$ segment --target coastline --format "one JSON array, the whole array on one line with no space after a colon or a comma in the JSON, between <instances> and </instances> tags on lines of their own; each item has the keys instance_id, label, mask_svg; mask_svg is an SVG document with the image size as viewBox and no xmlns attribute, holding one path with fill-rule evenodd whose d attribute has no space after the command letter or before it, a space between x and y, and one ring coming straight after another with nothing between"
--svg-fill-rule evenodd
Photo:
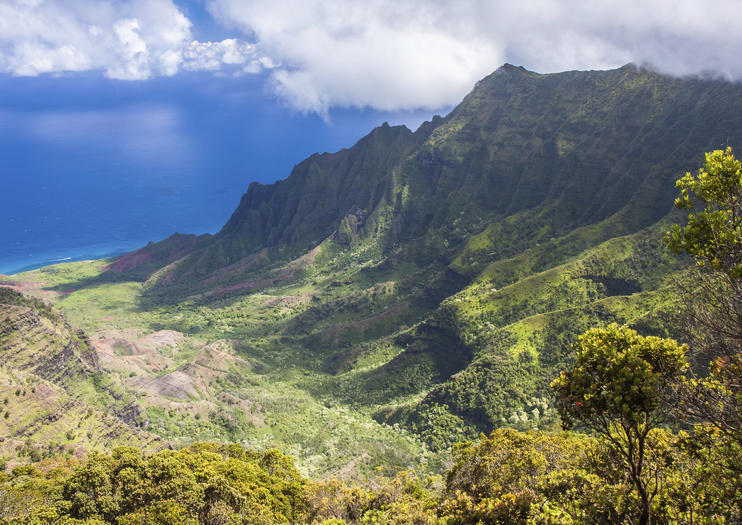
<instances>
[{"instance_id":1,"label":"coastline","mask_svg":"<svg viewBox=\"0 0 742 525\"><path fill-rule=\"evenodd\" d=\"M133 247L101 247L97 249L93 247L83 250L71 255L60 255L55 257L49 254L45 254L23 260L8 261L6 262L0 261L0 276L11 276L45 267L61 264L75 262L91 260L102 260L117 257L125 254L137 249L147 244L145 243L138 243Z\"/></svg>"}]
</instances>

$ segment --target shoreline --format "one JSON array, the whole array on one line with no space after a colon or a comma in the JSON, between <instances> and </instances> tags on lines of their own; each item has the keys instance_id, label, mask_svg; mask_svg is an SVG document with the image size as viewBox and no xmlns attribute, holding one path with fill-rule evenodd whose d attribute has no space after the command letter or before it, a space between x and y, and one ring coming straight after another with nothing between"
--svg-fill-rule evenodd
<instances>
[{"instance_id":1,"label":"shoreline","mask_svg":"<svg viewBox=\"0 0 742 525\"><path fill-rule=\"evenodd\" d=\"M133 248L117 248L105 250L90 250L82 252L77 255L71 255L55 257L40 257L32 262L20 262L16 263L0 264L0 275L11 277L18 274L27 272L50 266L61 264L85 261L109 259L120 256L135 250L147 244L145 243Z\"/></svg>"}]
</instances>

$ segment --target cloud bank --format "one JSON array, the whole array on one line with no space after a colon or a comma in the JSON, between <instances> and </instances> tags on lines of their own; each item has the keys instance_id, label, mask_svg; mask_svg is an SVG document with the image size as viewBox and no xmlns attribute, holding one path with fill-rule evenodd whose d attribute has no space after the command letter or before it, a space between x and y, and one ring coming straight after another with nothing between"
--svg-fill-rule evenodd
<instances>
[{"instance_id":1,"label":"cloud bank","mask_svg":"<svg viewBox=\"0 0 742 525\"><path fill-rule=\"evenodd\" d=\"M101 70L107 78L127 80L141 80L156 76L172 76L181 70L218 69L228 67L253 71L262 64L256 45L231 39L220 42L196 42L191 36L191 21L169 0L114 0L110 1L90 0L0 0L0 72L23 76L74 71Z\"/></svg>"},{"instance_id":2,"label":"cloud bank","mask_svg":"<svg viewBox=\"0 0 742 525\"><path fill-rule=\"evenodd\" d=\"M341 0L209 0L209 8L218 20L254 37L263 51L286 65L272 73L277 91L295 106L310 111L335 106L367 106L389 110L419 106L433 108L457 102L474 83L507 60L544 73L572 69L600 69L617 67L631 61L651 65L663 71L679 75L710 72L731 78L742 78L742 25L742 1L725 0L709 3L699 0L590 0L528 0L517 2L504 0L367 0L360 3Z\"/></svg>"},{"instance_id":3,"label":"cloud bank","mask_svg":"<svg viewBox=\"0 0 742 525\"><path fill-rule=\"evenodd\" d=\"M270 70L270 85L277 94L300 111L324 113L331 107L370 107L381 110L436 108L456 103L476 81L507 61L541 72L618 67L628 62L648 64L664 72L680 75L708 73L731 79L742 79L742 24L742 1L722 0L710 4L701 0L594 0L587 2L580 0L373 0L204 0L210 14L235 37L218 42L198 42L191 37L191 22L171 0L75 0L0 0L0 70L18 75L98 69L111 78L140 79L187 70L229 71L244 74Z\"/></svg>"}]
</instances>

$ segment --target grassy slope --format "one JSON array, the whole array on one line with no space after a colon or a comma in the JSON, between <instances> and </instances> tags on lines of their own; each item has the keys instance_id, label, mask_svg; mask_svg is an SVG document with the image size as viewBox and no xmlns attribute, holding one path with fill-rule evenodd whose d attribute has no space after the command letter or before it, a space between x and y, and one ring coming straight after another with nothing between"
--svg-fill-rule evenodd
<instances>
[{"instance_id":1,"label":"grassy slope","mask_svg":"<svg viewBox=\"0 0 742 525\"><path fill-rule=\"evenodd\" d=\"M430 389L419 388L425 395L406 404L393 403L389 406L375 407L375 417L383 421L400 423L422 435L428 444L434 447L446 446L498 426L512 425L521 428L550 428L556 424L548 383L569 363L571 344L580 333L593 326L614 322L630 324L643 332L667 335L672 331L670 289L672 280L686 265L665 252L661 238L669 222L663 221L635 234L611 239L572 257L554 253L558 241L548 248L554 262L566 258L566 262L537 273L526 273L519 279L521 256L492 263L467 288L445 300L427 324L447 324L459 339L458 352L466 352L473 357L470 364ZM355 401L360 403L373 396L359 395ZM511 282L500 288L501 282Z\"/></svg>"},{"instance_id":2,"label":"grassy slope","mask_svg":"<svg viewBox=\"0 0 742 525\"><path fill-rule=\"evenodd\" d=\"M331 375L323 371L329 351L316 335L316 353L308 356L301 343L305 335L293 335L299 318L315 303L329 304L339 300L358 303L370 311L386 307L391 285L370 292L361 286L344 284L357 267L330 255L323 262L327 271L308 270L289 282L250 295L222 298L207 304L177 304L144 309L144 283L106 279L98 262L69 263L12 277L15 283L29 283L28 292L51 299L74 325L85 326L95 347L109 345L114 354L130 354L129 347L136 348L135 355L119 355L100 360L114 382L128 389L146 409L150 420L148 429L177 446L204 439L238 441L255 448L277 447L295 456L305 472L319 478L333 475L363 477L411 466L434 468L440 460L411 434L376 422L370 417L322 395L306 395L321 389ZM165 328L184 335L174 346L147 349L145 340L148 334L159 333ZM219 359L207 352L219 343ZM184 395L171 387L174 376ZM327 327L319 320L318 334Z\"/></svg>"}]
</instances>

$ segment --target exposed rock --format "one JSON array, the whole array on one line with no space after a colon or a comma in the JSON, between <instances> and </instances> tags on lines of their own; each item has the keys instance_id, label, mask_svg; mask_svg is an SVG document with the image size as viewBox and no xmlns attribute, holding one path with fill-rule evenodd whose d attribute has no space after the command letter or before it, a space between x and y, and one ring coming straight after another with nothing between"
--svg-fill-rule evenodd
<instances>
[{"instance_id":1,"label":"exposed rock","mask_svg":"<svg viewBox=\"0 0 742 525\"><path fill-rule=\"evenodd\" d=\"M359 236L359 234L365 223L366 215L366 211L354 205L350 210L342 219L338 228L335 239L340 244L348 246L352 246Z\"/></svg>"}]
</instances>

